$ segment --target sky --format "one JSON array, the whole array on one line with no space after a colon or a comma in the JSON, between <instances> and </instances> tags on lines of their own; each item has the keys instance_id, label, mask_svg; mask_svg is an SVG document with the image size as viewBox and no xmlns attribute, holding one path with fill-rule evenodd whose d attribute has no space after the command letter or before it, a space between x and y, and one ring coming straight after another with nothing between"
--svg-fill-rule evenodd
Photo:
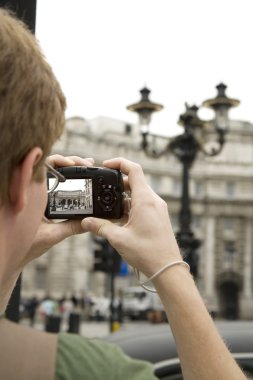
<instances>
[{"instance_id":1,"label":"sky","mask_svg":"<svg viewBox=\"0 0 253 380\"><path fill-rule=\"evenodd\" d=\"M185 111L184 103L200 105L203 101L216 95L215 86L222 81L228 86L227 96L241 100L240 106L230 111L230 118L253 122L253 0L60 0L37 0L36 34L45 55L60 82L67 99L68 106L66 112L66 117L79 116L89 119L101 116L123 120L129 123L137 123L138 118L136 114L126 110L127 105L140 101L139 90L146 85L151 91L150 99L165 106L163 110L153 115L151 125L153 133L172 135L180 132L177 122L179 115ZM199 116L207 119L213 116L211 111L200 109Z\"/></svg>"}]
</instances>

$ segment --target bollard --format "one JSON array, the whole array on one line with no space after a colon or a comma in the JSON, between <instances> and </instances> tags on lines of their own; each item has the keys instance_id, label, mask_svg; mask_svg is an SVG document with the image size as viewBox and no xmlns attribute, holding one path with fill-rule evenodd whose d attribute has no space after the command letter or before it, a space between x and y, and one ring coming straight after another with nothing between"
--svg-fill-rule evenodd
<instances>
[{"instance_id":1,"label":"bollard","mask_svg":"<svg viewBox=\"0 0 253 380\"><path fill-rule=\"evenodd\" d=\"M45 331L54 333L58 333L60 330L61 321L61 317L57 315L50 315L46 317L45 327Z\"/></svg>"},{"instance_id":2,"label":"bollard","mask_svg":"<svg viewBox=\"0 0 253 380\"><path fill-rule=\"evenodd\" d=\"M117 321L113 321L112 325L111 332L118 332L120 329L120 323Z\"/></svg>"},{"instance_id":3,"label":"bollard","mask_svg":"<svg viewBox=\"0 0 253 380\"><path fill-rule=\"evenodd\" d=\"M71 312L69 316L69 324L68 333L74 333L78 334L80 330L80 323L81 317L80 313L75 312Z\"/></svg>"}]
</instances>

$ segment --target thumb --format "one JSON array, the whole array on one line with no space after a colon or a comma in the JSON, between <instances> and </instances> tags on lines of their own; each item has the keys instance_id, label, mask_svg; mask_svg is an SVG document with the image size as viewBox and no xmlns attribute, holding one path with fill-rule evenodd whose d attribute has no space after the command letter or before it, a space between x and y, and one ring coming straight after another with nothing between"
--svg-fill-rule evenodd
<instances>
[{"instance_id":1,"label":"thumb","mask_svg":"<svg viewBox=\"0 0 253 380\"><path fill-rule=\"evenodd\" d=\"M113 234L119 227L114 224L108 220L97 218L90 217L82 220L81 224L83 229L88 232L91 232L108 240L110 240L110 238Z\"/></svg>"}]
</instances>

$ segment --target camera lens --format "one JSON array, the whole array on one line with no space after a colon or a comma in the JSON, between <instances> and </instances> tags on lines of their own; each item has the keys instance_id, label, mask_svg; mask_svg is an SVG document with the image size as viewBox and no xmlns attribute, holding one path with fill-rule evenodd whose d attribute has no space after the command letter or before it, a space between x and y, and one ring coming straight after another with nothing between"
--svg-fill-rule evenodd
<instances>
[{"instance_id":1,"label":"camera lens","mask_svg":"<svg viewBox=\"0 0 253 380\"><path fill-rule=\"evenodd\" d=\"M101 201L106 205L111 205L114 201L114 197L113 193L109 190L106 190L106 189L102 192L101 197Z\"/></svg>"}]
</instances>

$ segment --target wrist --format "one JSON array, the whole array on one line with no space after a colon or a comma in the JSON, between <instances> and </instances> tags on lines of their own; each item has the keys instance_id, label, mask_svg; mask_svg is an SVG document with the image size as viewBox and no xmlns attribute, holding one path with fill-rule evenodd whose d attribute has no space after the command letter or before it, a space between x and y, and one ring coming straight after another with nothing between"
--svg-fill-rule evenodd
<instances>
[{"instance_id":1,"label":"wrist","mask_svg":"<svg viewBox=\"0 0 253 380\"><path fill-rule=\"evenodd\" d=\"M165 290L168 297L172 299L179 297L179 293L186 291L187 292L192 293L192 288L196 288L194 280L191 274L187 268L182 265L176 265L164 271L152 281L158 293L162 292Z\"/></svg>"},{"instance_id":2,"label":"wrist","mask_svg":"<svg viewBox=\"0 0 253 380\"><path fill-rule=\"evenodd\" d=\"M163 267L169 263L175 262L178 261L183 261L183 259L180 251L177 245L173 246L173 243L168 251L167 247L166 249L159 249L159 247L153 247L152 246L153 250L147 254L147 259L143 260L143 264L144 262L143 268L138 268L147 278L151 277Z\"/></svg>"},{"instance_id":3,"label":"wrist","mask_svg":"<svg viewBox=\"0 0 253 380\"><path fill-rule=\"evenodd\" d=\"M170 261L168 262L164 265L152 275L145 280L144 281L140 281L140 277L139 272L138 270L135 270L140 287L141 286L146 290L151 292L156 293L156 291L153 287L152 289L149 284L152 282L164 272L175 266L176 266L180 265L184 267L190 272L190 268L189 264L182 260L176 260L174 261Z\"/></svg>"}]
</instances>

